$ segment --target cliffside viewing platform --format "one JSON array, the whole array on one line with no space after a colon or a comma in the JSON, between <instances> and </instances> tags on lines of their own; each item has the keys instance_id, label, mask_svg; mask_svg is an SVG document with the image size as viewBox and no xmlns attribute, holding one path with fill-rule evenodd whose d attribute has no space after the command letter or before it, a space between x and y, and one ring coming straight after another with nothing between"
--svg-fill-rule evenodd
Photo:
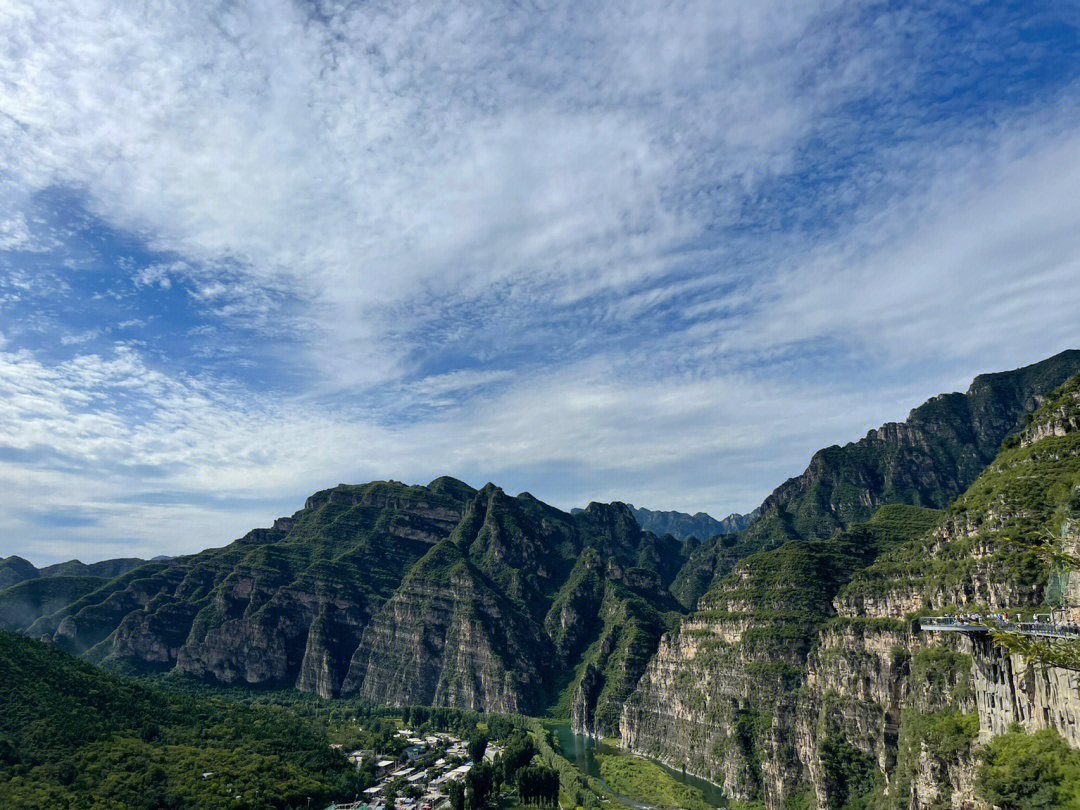
<instances>
[{"instance_id":1,"label":"cliffside viewing platform","mask_svg":"<svg viewBox=\"0 0 1080 810\"><path fill-rule=\"evenodd\" d=\"M948 615L924 617L919 620L920 629L931 632L979 634L989 633L997 629L1024 636L1067 639L1080 639L1080 625L1073 623L1055 622L1048 616L1038 616L1032 621L1011 621L1003 616L989 617L971 614L959 616Z\"/></svg>"}]
</instances>

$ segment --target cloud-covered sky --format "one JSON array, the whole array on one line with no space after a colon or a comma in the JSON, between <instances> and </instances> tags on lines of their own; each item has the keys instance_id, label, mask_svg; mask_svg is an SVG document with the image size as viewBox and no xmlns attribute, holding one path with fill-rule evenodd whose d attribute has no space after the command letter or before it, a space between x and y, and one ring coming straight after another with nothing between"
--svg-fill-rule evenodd
<instances>
[{"instance_id":1,"label":"cloud-covered sky","mask_svg":"<svg viewBox=\"0 0 1080 810\"><path fill-rule=\"evenodd\" d=\"M0 7L0 551L37 561L186 552L222 543L297 508L317 488L384 477L422 483L442 473L525 491L566 508L599 499L722 515L751 509L822 446L853 440L939 391L964 389L974 374L1031 363L1080 341L1080 2L896 2L775 0L468 3L46 3L11 0Z\"/></svg>"}]
</instances>

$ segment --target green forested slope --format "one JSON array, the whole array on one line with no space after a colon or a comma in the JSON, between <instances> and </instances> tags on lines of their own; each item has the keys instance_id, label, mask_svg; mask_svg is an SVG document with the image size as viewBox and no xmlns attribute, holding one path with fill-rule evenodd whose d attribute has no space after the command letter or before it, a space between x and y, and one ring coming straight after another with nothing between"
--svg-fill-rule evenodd
<instances>
[{"instance_id":1,"label":"green forested slope","mask_svg":"<svg viewBox=\"0 0 1080 810\"><path fill-rule=\"evenodd\" d=\"M882 613L928 608L974 606L1017 607L1061 600L1060 583L1044 558L1028 546L1059 539L1064 526L1080 512L1080 374L1061 387L1047 403L1029 418L1027 428L1007 440L998 455L963 495L948 507L941 529L892 550L856 576L840 596L847 612L875 611Z\"/></svg>"},{"instance_id":2,"label":"green forested slope","mask_svg":"<svg viewBox=\"0 0 1080 810\"><path fill-rule=\"evenodd\" d=\"M128 810L143 808L281 808L319 806L327 800L352 797L361 788L354 769L339 752L330 750L326 737L284 708L246 707L160 691L102 672L58 650L20 636L0 631L0 805L6 809L81 808Z\"/></svg>"},{"instance_id":3,"label":"green forested slope","mask_svg":"<svg viewBox=\"0 0 1080 810\"><path fill-rule=\"evenodd\" d=\"M870 518L882 504L901 503L940 509L963 492L995 457L1004 438L1021 430L1050 394L1080 370L1080 350L1070 350L1017 370L977 376L966 393L939 394L911 411L905 422L884 424L856 442L819 449L802 474L783 483L763 502L751 524L738 535L715 538L696 551L677 579L674 590L683 603L689 605L745 555L790 541L824 539L847 527Z\"/></svg>"}]
</instances>

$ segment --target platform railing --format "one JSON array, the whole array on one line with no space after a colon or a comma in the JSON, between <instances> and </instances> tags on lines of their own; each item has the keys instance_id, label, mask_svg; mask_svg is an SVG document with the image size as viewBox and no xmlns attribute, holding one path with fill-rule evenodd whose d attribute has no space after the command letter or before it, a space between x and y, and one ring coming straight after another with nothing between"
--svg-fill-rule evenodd
<instances>
[{"instance_id":1,"label":"platform railing","mask_svg":"<svg viewBox=\"0 0 1080 810\"><path fill-rule=\"evenodd\" d=\"M997 630L1028 636L1067 639L1080 639L1080 624L1047 620L1015 621L999 616L988 617L975 614L960 615L925 616L919 619L920 629L932 632L956 632L972 634L988 633Z\"/></svg>"}]
</instances>

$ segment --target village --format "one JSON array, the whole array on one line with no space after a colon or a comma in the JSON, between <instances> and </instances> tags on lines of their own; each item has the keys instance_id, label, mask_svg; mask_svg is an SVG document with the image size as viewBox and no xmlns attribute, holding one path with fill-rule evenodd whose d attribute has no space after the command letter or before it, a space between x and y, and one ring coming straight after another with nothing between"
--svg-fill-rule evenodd
<instances>
[{"instance_id":1,"label":"village","mask_svg":"<svg viewBox=\"0 0 1080 810\"><path fill-rule=\"evenodd\" d=\"M428 733L422 736L407 728L401 728L396 733L409 745L397 755L390 755L367 749L351 751L347 758L359 769L372 765L378 782L363 791L363 796L348 804L331 804L325 810L386 810L388 797L393 799L392 806L398 810L443 810L449 806L448 785L453 782L463 782L475 763L469 761L466 741L452 734L441 732ZM489 742L484 749L483 760L491 764L504 753L502 746ZM340 749L341 745L333 744L332 748Z\"/></svg>"}]
</instances>

